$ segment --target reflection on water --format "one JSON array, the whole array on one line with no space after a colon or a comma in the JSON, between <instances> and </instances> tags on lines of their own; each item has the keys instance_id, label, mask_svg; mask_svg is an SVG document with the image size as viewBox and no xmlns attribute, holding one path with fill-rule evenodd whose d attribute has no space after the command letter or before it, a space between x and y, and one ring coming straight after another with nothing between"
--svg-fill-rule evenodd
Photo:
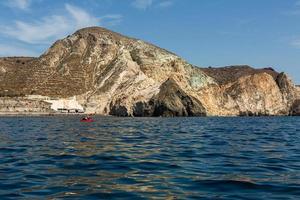
<instances>
[{"instance_id":1,"label":"reflection on water","mask_svg":"<svg viewBox=\"0 0 300 200\"><path fill-rule=\"evenodd\" d=\"M76 117L33 117L29 118L21 117L0 118L0 199L39 199L43 198L56 199L64 198L75 199L105 199L109 198L118 199L188 199L200 198L215 199L240 199L244 198L253 199L297 199L300 194L300 131L299 126L300 118L111 118L97 118L95 123L80 123Z\"/></svg>"}]
</instances>

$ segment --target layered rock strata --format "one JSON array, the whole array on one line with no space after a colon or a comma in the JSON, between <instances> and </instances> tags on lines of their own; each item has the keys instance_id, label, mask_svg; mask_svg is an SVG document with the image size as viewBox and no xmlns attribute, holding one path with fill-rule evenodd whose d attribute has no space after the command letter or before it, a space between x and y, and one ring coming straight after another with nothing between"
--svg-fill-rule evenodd
<instances>
[{"instance_id":1,"label":"layered rock strata","mask_svg":"<svg viewBox=\"0 0 300 200\"><path fill-rule=\"evenodd\" d=\"M47 52L37 58L0 58L0 96L15 97L33 95L41 95L56 98L66 98L75 97L79 104L89 113L96 113L104 115L129 116L196 116L281 115L295 114L296 107L299 97L299 92L292 82L284 73L279 73L271 68L255 69L248 66L233 66L221 68L199 68L188 63L176 55L170 52L143 41L123 36L117 33L98 27L93 27L80 30L64 39L58 41L51 46Z\"/></svg>"}]
</instances>

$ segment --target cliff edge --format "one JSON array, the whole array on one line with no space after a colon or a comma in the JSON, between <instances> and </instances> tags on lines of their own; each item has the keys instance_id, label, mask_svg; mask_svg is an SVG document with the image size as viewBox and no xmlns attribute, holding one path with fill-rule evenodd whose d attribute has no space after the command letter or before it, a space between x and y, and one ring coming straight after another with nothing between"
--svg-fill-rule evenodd
<instances>
[{"instance_id":1,"label":"cliff edge","mask_svg":"<svg viewBox=\"0 0 300 200\"><path fill-rule=\"evenodd\" d=\"M44 54L37 58L0 58L0 95L4 97L28 97L34 95L58 99L75 98L78 103L83 106L86 112L105 115L128 116L226 116L249 115L298 115L299 90L284 73L279 73L271 68L259 69L254 69L248 66L233 66L221 68L201 68L191 65L178 56L166 50L140 40L124 36L100 27L92 27L82 29L67 37L54 43Z\"/></svg>"}]
</instances>

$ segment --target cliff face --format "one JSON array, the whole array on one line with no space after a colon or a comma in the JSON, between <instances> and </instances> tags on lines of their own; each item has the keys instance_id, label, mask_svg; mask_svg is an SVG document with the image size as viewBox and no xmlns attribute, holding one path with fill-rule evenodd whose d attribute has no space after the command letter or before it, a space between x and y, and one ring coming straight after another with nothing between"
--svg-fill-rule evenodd
<instances>
[{"instance_id":1,"label":"cliff face","mask_svg":"<svg viewBox=\"0 0 300 200\"><path fill-rule=\"evenodd\" d=\"M51 112L50 104L46 102L44 102L33 100L29 100L25 98L21 97L0 97L0 112L7 113L13 112L14 113L26 113L37 112L41 113L46 112Z\"/></svg>"},{"instance_id":2,"label":"cliff face","mask_svg":"<svg viewBox=\"0 0 300 200\"><path fill-rule=\"evenodd\" d=\"M293 104L291 110L291 114L294 115L300 116L300 86L297 86L296 89L296 99Z\"/></svg>"},{"instance_id":3,"label":"cliff face","mask_svg":"<svg viewBox=\"0 0 300 200\"><path fill-rule=\"evenodd\" d=\"M63 98L75 96L81 105L88 111L106 115L133 116L193 116L216 115L288 115L296 101L296 88L285 74L280 74L269 68L257 70L247 66L240 66L221 68L212 68L202 69L191 65L179 57L165 50L142 41L126 37L99 27L93 27L80 30L64 39L58 41L46 52L38 58L6 58L0 59L0 95L21 96L35 94L59 98Z\"/></svg>"}]
</instances>

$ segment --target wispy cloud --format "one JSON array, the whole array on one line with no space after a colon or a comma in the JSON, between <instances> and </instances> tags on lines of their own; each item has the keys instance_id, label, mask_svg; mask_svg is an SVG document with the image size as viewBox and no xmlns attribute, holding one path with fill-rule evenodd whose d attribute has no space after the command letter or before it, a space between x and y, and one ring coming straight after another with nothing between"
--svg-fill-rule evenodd
<instances>
[{"instance_id":1,"label":"wispy cloud","mask_svg":"<svg viewBox=\"0 0 300 200\"><path fill-rule=\"evenodd\" d=\"M36 52L32 51L29 49L16 45L10 45L0 44L0 57L5 56L36 56L39 54Z\"/></svg>"},{"instance_id":2,"label":"wispy cloud","mask_svg":"<svg viewBox=\"0 0 300 200\"><path fill-rule=\"evenodd\" d=\"M110 15L105 15L101 17L100 18L101 22L106 25L109 26L113 26L117 25L122 22L123 18L123 16L119 14L108 14Z\"/></svg>"},{"instance_id":3,"label":"wispy cloud","mask_svg":"<svg viewBox=\"0 0 300 200\"><path fill-rule=\"evenodd\" d=\"M175 3L171 0L135 0L132 2L132 6L133 6L138 9L143 10L145 10L153 6L157 7L166 8L171 6Z\"/></svg>"},{"instance_id":4,"label":"wispy cloud","mask_svg":"<svg viewBox=\"0 0 300 200\"><path fill-rule=\"evenodd\" d=\"M61 15L56 15L46 16L36 21L31 22L21 21L15 21L14 25L9 25L4 27L0 27L0 34L7 35L5 36L11 37L23 42L33 44L48 44L73 32L78 29L90 26L94 26L103 25L102 21L109 23L114 24L120 21L122 17L121 15L107 15L100 17L96 17L90 14L86 11L81 8L75 6L70 4L65 4L65 14Z\"/></svg>"},{"instance_id":5,"label":"wispy cloud","mask_svg":"<svg viewBox=\"0 0 300 200\"><path fill-rule=\"evenodd\" d=\"M291 47L292 46L296 48L299 48L300 50L300 39L296 39L290 42Z\"/></svg>"},{"instance_id":6,"label":"wispy cloud","mask_svg":"<svg viewBox=\"0 0 300 200\"><path fill-rule=\"evenodd\" d=\"M5 35L10 37L15 38L23 42L35 44L43 43L47 43L51 40L53 40L61 36L66 32L67 32L69 28L69 24L67 20L67 19L62 16L50 16L44 18L40 21L38 21L31 23L26 22L22 21L16 21L14 25L13 26L3 27L0 29L1 33Z\"/></svg>"},{"instance_id":7,"label":"wispy cloud","mask_svg":"<svg viewBox=\"0 0 300 200\"><path fill-rule=\"evenodd\" d=\"M164 8L172 6L174 3L173 1L163 1L159 3L158 6Z\"/></svg>"},{"instance_id":8,"label":"wispy cloud","mask_svg":"<svg viewBox=\"0 0 300 200\"><path fill-rule=\"evenodd\" d=\"M153 0L134 0L132 4L133 6L139 9L145 10L146 9L149 7L151 7L153 3Z\"/></svg>"},{"instance_id":9,"label":"wispy cloud","mask_svg":"<svg viewBox=\"0 0 300 200\"><path fill-rule=\"evenodd\" d=\"M8 0L10 1L5 2L5 6L6 5L12 8L16 8L19 9L24 10L28 9L31 3L31 0Z\"/></svg>"},{"instance_id":10,"label":"wispy cloud","mask_svg":"<svg viewBox=\"0 0 300 200\"><path fill-rule=\"evenodd\" d=\"M281 12L285 15L289 15L291 16L296 15L300 15L300 0L296 1L293 7L294 8L292 8L289 10L288 10Z\"/></svg>"},{"instance_id":11,"label":"wispy cloud","mask_svg":"<svg viewBox=\"0 0 300 200\"><path fill-rule=\"evenodd\" d=\"M75 22L75 27L73 28L80 28L88 26L97 25L100 23L100 19L89 14L89 13L82 9L78 7L68 4L66 4L65 7L68 12L71 16L71 21Z\"/></svg>"}]
</instances>

